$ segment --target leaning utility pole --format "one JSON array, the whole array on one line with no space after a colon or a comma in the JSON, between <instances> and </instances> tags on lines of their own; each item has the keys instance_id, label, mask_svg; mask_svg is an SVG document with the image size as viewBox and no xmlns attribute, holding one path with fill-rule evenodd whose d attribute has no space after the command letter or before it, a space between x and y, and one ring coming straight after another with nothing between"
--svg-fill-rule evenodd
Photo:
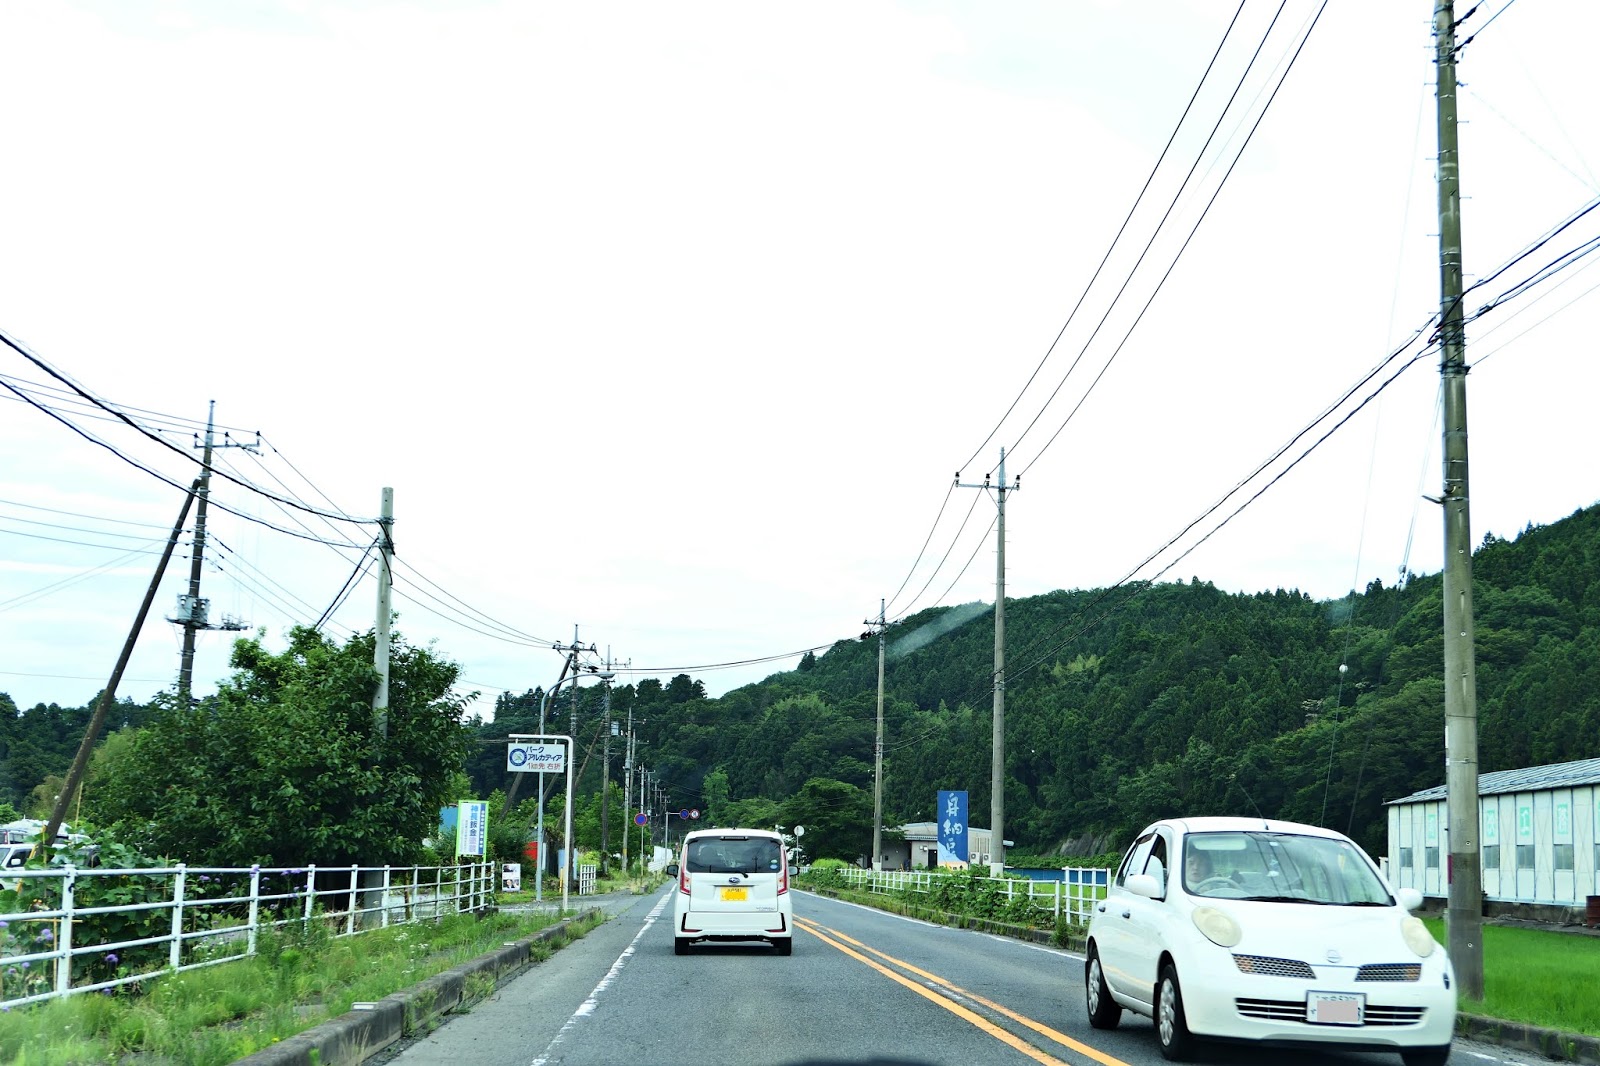
<instances>
[{"instance_id":1,"label":"leaning utility pole","mask_svg":"<svg viewBox=\"0 0 1600 1066\"><path fill-rule=\"evenodd\" d=\"M372 701L378 737L387 737L387 716L389 701L391 624L392 559L394 552L393 529L394 491L391 486L382 489L380 521L380 555L378 571L377 610L375 633L374 667L379 679Z\"/></svg>"},{"instance_id":2,"label":"leaning utility pole","mask_svg":"<svg viewBox=\"0 0 1600 1066\"><path fill-rule=\"evenodd\" d=\"M223 443L217 444L214 439L214 400L209 404L207 429L203 445L196 441L195 447L203 447L202 469L197 496L198 500L190 560L190 575L187 595L179 597L178 616L170 620L182 627L183 633L177 696L179 707L190 707L197 630L221 629L236 631L245 628L243 624L225 619L218 627L209 624L208 601L200 597L200 590L206 531L207 508L214 447L237 447L254 451L259 445L259 435L256 444L242 444L230 441L226 435Z\"/></svg>"},{"instance_id":3,"label":"leaning utility pole","mask_svg":"<svg viewBox=\"0 0 1600 1066\"><path fill-rule=\"evenodd\" d=\"M874 816L872 858L872 870L882 871L883 775L884 719L885 611L885 601L880 598L880 615L878 621L866 623L876 627L878 651L876 734L874 772Z\"/></svg>"},{"instance_id":4,"label":"leaning utility pole","mask_svg":"<svg viewBox=\"0 0 1600 1066\"><path fill-rule=\"evenodd\" d=\"M996 489L997 515L997 555L994 651L992 752L991 767L991 840L989 865L991 876L1003 876L1005 851L1004 826L1004 770L1005 646L1004 626L1005 610L1005 500L1007 493L1020 490L1020 474L1015 485L1007 486L1005 465L1005 449L1001 447L997 485L992 485L987 474L982 485L961 483L959 470L956 475L956 487Z\"/></svg>"},{"instance_id":5,"label":"leaning utility pole","mask_svg":"<svg viewBox=\"0 0 1600 1066\"><path fill-rule=\"evenodd\" d=\"M1443 480L1442 497L1444 537L1443 591L1446 775L1449 857L1447 947L1465 998L1482 1000L1484 992L1482 941L1482 881L1479 833L1478 751L1468 472L1465 341L1456 96L1454 21L1452 0L1437 0L1434 15L1437 55L1438 196L1440 228L1441 316L1440 329L1443 424Z\"/></svg>"},{"instance_id":6,"label":"leaning utility pole","mask_svg":"<svg viewBox=\"0 0 1600 1066\"><path fill-rule=\"evenodd\" d=\"M103 726L123 675L189 513L190 507L200 495L202 479L197 479L186 496L180 513L106 687L102 692L63 786L40 838L39 849L53 846L69 805L83 780L89 759Z\"/></svg>"}]
</instances>

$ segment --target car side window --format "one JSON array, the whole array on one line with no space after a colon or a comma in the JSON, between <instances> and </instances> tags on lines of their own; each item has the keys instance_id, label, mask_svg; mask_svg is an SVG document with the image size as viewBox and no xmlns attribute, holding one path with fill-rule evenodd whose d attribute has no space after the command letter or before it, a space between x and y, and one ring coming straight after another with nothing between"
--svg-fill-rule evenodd
<instances>
[{"instance_id":1,"label":"car side window","mask_svg":"<svg viewBox=\"0 0 1600 1066\"><path fill-rule=\"evenodd\" d=\"M1161 887L1163 899L1165 897L1167 885L1166 872L1170 865L1168 861L1168 848L1165 838L1158 833L1154 839L1144 872L1153 876Z\"/></svg>"},{"instance_id":2,"label":"car side window","mask_svg":"<svg viewBox=\"0 0 1600 1066\"><path fill-rule=\"evenodd\" d=\"M1123 886L1127 877L1132 874L1143 872L1156 836L1151 833L1138 838L1130 848L1115 878L1115 884L1119 887Z\"/></svg>"}]
</instances>

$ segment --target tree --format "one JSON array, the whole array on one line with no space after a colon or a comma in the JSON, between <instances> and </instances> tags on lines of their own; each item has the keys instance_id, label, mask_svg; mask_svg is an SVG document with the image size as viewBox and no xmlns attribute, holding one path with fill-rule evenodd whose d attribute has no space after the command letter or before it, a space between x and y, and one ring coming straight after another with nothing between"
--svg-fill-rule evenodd
<instances>
[{"instance_id":1,"label":"tree","mask_svg":"<svg viewBox=\"0 0 1600 1066\"><path fill-rule=\"evenodd\" d=\"M451 694L460 669L427 649L411 647L396 633L392 638L387 736L378 733L371 703L377 680L372 633L351 638L342 648L313 628L295 627L286 650L274 655L257 638L236 641L230 663L236 672L194 710L169 701L118 758L104 760L97 785L84 799L91 819L142 850L199 865L369 865L414 861L436 826L440 807L454 799L451 782L466 756L463 708L472 698Z\"/></svg>"},{"instance_id":2,"label":"tree","mask_svg":"<svg viewBox=\"0 0 1600 1066\"><path fill-rule=\"evenodd\" d=\"M833 857L854 861L867 855L871 849L873 799L870 793L851 784L827 778L812 777L782 806L787 826L804 825L806 834L801 842L808 856L815 858Z\"/></svg>"}]
</instances>

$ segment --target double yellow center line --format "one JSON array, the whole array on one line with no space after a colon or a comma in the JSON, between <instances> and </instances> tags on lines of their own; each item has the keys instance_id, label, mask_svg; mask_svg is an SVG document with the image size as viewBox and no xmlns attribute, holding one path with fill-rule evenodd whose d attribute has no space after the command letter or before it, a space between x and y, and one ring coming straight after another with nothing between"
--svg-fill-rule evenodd
<instances>
[{"instance_id":1,"label":"double yellow center line","mask_svg":"<svg viewBox=\"0 0 1600 1066\"><path fill-rule=\"evenodd\" d=\"M938 976L871 947L840 932L797 915L795 925L825 943L970 1023L982 1031L1045 1066L1073 1066L1069 1062L1055 1057L959 1002L958 999L969 1001L1037 1033L1055 1043L1104 1066L1129 1066L1125 1062L1080 1042L1045 1024L964 989Z\"/></svg>"}]
</instances>

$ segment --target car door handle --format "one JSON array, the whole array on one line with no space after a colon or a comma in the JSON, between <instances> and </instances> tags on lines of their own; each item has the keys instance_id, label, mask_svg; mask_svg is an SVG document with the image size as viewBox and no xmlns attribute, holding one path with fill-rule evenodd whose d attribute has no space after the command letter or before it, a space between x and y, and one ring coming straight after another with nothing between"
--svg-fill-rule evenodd
<instances>
[{"instance_id":1,"label":"car door handle","mask_svg":"<svg viewBox=\"0 0 1600 1066\"><path fill-rule=\"evenodd\" d=\"M1131 919L1131 910L1124 910L1120 915L1125 919Z\"/></svg>"}]
</instances>

